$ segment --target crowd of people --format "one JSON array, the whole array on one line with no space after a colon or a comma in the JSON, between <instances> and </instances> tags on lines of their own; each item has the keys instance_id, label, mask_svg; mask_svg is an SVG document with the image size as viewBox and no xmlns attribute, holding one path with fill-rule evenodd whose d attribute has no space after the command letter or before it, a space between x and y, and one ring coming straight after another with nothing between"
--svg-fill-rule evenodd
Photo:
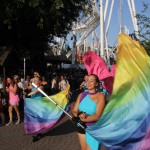
<instances>
[{"instance_id":1,"label":"crowd of people","mask_svg":"<svg viewBox=\"0 0 150 150\"><path fill-rule=\"evenodd\" d=\"M96 75L87 75L87 72L84 70L79 70L75 73L68 71L64 71L62 72L57 72L51 73L49 80L46 76L41 76L37 71L33 72L33 77L27 75L25 79L21 78L17 75L15 75L12 77L7 77L6 82L6 88L1 88L0 93L1 93L0 98L0 114L1 126L9 126L13 124L18 124L23 121L24 107L24 102L25 98L33 98L31 99L41 98L43 95L38 89L34 87L32 83L33 83L39 88L44 91L48 95L53 95L61 91L66 90L68 83L70 86L71 91L70 94L74 96L68 98L70 101L74 101L75 103L72 110L72 115L80 119L80 121L85 122L83 127L87 127L97 120L101 115L105 105L105 94L100 91L100 83L101 83ZM81 130L82 129L77 128L80 143L82 149L88 148L89 146L85 140L87 135L88 137L90 146L98 147L99 144L86 133ZM33 136L34 141L37 136ZM89 109L88 105L93 106ZM87 96L82 96L85 95Z\"/></svg>"},{"instance_id":2,"label":"crowd of people","mask_svg":"<svg viewBox=\"0 0 150 150\"><path fill-rule=\"evenodd\" d=\"M31 75L26 75L25 79L19 76L20 75L15 75L7 76L5 83L5 88L1 77L0 80L0 126L6 125L7 126L12 125L15 121L15 124L19 124L23 120L24 104L24 99L27 98L35 98L42 97L42 94L36 89L32 86L32 83L38 84L40 88L48 95L53 95L61 91L66 89L66 86L69 82L71 90L72 91L78 91L75 89L78 89L82 81L83 81L84 75L86 72L85 70L79 69L77 72L76 69L69 69L67 70L64 69L60 70L56 70L55 72L51 72L44 76L40 74L40 73L36 71Z\"/></svg>"}]
</instances>

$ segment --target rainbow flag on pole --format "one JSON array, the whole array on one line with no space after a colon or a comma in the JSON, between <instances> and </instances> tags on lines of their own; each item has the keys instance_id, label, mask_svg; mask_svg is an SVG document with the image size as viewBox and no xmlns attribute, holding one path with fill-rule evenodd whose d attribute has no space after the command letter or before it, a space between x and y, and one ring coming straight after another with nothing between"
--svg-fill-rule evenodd
<instances>
[{"instance_id":1,"label":"rainbow flag on pole","mask_svg":"<svg viewBox=\"0 0 150 150\"><path fill-rule=\"evenodd\" d=\"M113 150L150 150L150 58L140 43L132 39L128 35L122 34L118 36L118 45L117 56L116 71L114 81L112 94L107 104L101 117L95 124L85 130L90 134L95 138L103 145L108 149Z\"/></svg>"},{"instance_id":2,"label":"rainbow flag on pole","mask_svg":"<svg viewBox=\"0 0 150 150\"><path fill-rule=\"evenodd\" d=\"M41 97L43 98L36 99L26 98L24 102L24 130L25 134L36 134L44 132L51 128L61 119L63 112L63 111L54 104L47 98L45 97ZM68 89L65 91L60 92L57 94L50 96L50 98L54 101L63 109L67 111L68 109L68 100L67 96L69 92L70 87L68 84L69 89Z\"/></svg>"}]
</instances>

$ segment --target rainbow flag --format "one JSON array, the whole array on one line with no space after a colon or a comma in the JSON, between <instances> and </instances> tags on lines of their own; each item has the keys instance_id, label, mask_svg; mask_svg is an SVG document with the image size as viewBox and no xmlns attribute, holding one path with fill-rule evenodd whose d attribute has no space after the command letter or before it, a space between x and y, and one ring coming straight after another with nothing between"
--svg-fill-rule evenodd
<instances>
[{"instance_id":1,"label":"rainbow flag","mask_svg":"<svg viewBox=\"0 0 150 150\"><path fill-rule=\"evenodd\" d=\"M101 117L95 124L85 130L100 142L103 145L108 149L113 150L150 150L150 58L140 43L132 39L128 35L122 34L118 38L118 42L119 46L118 47L117 56L116 71L114 81L112 94L105 108Z\"/></svg>"},{"instance_id":2,"label":"rainbow flag","mask_svg":"<svg viewBox=\"0 0 150 150\"><path fill-rule=\"evenodd\" d=\"M96 74L99 78L99 80L104 81L103 88L105 88L108 92L109 93L111 94L112 93L114 78L116 66L117 65L113 65L112 70L111 68L111 72L109 72L109 71L106 64L102 58L98 56L95 52L89 50L89 51L86 52L83 57L83 61L86 69L89 75L90 74Z\"/></svg>"},{"instance_id":3,"label":"rainbow flag","mask_svg":"<svg viewBox=\"0 0 150 150\"><path fill-rule=\"evenodd\" d=\"M53 127L54 127L57 122L62 118L63 112L63 111L54 104L47 98L45 97L41 97L43 98L36 99L26 98L24 102L24 130L25 134L36 134L44 132ZM49 97L55 102L63 109L66 111L68 111L68 107L69 107L68 103L68 99L67 97L69 92L70 86L69 84L68 86L69 89L68 89L57 94L50 96Z\"/></svg>"}]
</instances>

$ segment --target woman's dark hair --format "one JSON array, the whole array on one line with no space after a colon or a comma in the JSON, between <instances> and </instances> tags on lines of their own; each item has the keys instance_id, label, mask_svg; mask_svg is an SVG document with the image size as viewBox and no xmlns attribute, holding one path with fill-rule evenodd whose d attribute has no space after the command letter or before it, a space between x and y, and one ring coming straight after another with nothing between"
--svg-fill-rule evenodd
<instances>
[{"instance_id":1,"label":"woman's dark hair","mask_svg":"<svg viewBox=\"0 0 150 150\"><path fill-rule=\"evenodd\" d=\"M91 75L95 77L95 79L98 84L96 87L97 90L101 89L100 88L100 81L97 75L93 74L88 75L90 76Z\"/></svg>"},{"instance_id":2,"label":"woman's dark hair","mask_svg":"<svg viewBox=\"0 0 150 150\"><path fill-rule=\"evenodd\" d=\"M16 83L17 87L19 85L15 82L14 77L11 76L11 77L7 77L7 80L9 78L11 80L12 84L13 88ZM9 87L11 85L8 84L7 86Z\"/></svg>"},{"instance_id":3,"label":"woman's dark hair","mask_svg":"<svg viewBox=\"0 0 150 150\"><path fill-rule=\"evenodd\" d=\"M88 75L90 76L91 75L95 77L96 82L97 82L99 85L100 81L97 75L93 74Z\"/></svg>"},{"instance_id":4,"label":"woman's dark hair","mask_svg":"<svg viewBox=\"0 0 150 150\"><path fill-rule=\"evenodd\" d=\"M41 83L42 80L42 77L37 77Z\"/></svg>"}]
</instances>

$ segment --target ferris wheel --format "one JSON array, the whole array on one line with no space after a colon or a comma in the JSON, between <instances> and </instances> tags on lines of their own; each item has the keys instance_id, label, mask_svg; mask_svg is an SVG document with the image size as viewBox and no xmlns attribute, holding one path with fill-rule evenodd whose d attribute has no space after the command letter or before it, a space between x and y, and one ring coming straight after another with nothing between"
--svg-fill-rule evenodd
<instances>
[{"instance_id":1,"label":"ferris wheel","mask_svg":"<svg viewBox=\"0 0 150 150\"><path fill-rule=\"evenodd\" d=\"M89 48L89 46L91 50L96 52L109 66L110 64L110 59L112 56L115 60L115 55L114 51L115 47L110 49L108 41L108 34L111 29L110 23L111 23L113 13L115 8L113 7L116 5L118 6L119 24L119 30L118 34L124 33L129 35L129 31L127 27L123 25L123 17L122 19L123 13L123 8L124 2L126 2L128 7L129 8L125 10L129 10L136 38L139 39L138 33L138 29L136 16L136 12L134 0L104 0L88 0L88 3L85 9L86 16L85 14L81 14L81 15L77 22L74 22L72 29L74 40L72 52L72 64L76 63L75 62L75 55L80 55L85 53ZM68 55L71 54L70 52ZM90 43L89 41L90 38Z\"/></svg>"}]
</instances>

